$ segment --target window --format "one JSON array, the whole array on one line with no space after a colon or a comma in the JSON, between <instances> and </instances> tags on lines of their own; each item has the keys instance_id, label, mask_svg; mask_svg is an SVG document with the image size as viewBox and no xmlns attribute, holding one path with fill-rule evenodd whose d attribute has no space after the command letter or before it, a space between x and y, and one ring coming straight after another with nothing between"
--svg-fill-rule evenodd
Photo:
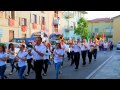
<instances>
[{"instance_id":1,"label":"window","mask_svg":"<svg viewBox=\"0 0 120 90\"><path fill-rule=\"evenodd\" d=\"M27 19L26 18L22 18L22 25L28 26L27 25Z\"/></svg>"},{"instance_id":2,"label":"window","mask_svg":"<svg viewBox=\"0 0 120 90\"><path fill-rule=\"evenodd\" d=\"M54 11L54 16L57 17L58 17L58 11Z\"/></svg>"},{"instance_id":3,"label":"window","mask_svg":"<svg viewBox=\"0 0 120 90\"><path fill-rule=\"evenodd\" d=\"M33 23L37 24L37 15L33 14Z\"/></svg>"},{"instance_id":4,"label":"window","mask_svg":"<svg viewBox=\"0 0 120 90\"><path fill-rule=\"evenodd\" d=\"M99 32L98 28L95 28L95 33L98 33Z\"/></svg>"},{"instance_id":5,"label":"window","mask_svg":"<svg viewBox=\"0 0 120 90\"><path fill-rule=\"evenodd\" d=\"M9 30L9 42L11 42L13 40L14 36L14 31L13 30Z\"/></svg>"},{"instance_id":6,"label":"window","mask_svg":"<svg viewBox=\"0 0 120 90\"><path fill-rule=\"evenodd\" d=\"M15 19L15 11L11 11L11 18L14 19Z\"/></svg>"},{"instance_id":7,"label":"window","mask_svg":"<svg viewBox=\"0 0 120 90\"><path fill-rule=\"evenodd\" d=\"M41 17L41 24L44 25L45 25L45 17Z\"/></svg>"},{"instance_id":8,"label":"window","mask_svg":"<svg viewBox=\"0 0 120 90\"><path fill-rule=\"evenodd\" d=\"M3 16L3 11L0 11L0 18L4 17Z\"/></svg>"}]
</instances>

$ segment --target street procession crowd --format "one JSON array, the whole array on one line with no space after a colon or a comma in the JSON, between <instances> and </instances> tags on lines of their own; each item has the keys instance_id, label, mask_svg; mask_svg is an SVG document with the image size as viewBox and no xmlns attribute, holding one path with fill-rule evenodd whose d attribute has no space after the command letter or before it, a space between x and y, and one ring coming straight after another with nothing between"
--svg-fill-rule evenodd
<instances>
[{"instance_id":1,"label":"street procession crowd","mask_svg":"<svg viewBox=\"0 0 120 90\"><path fill-rule=\"evenodd\" d=\"M63 72L61 72L61 68L64 64L63 65L64 61L65 53L67 53L68 61L72 61L70 63L71 67L74 63L75 65L75 70L78 70L80 61L80 57L82 57L82 65L85 66L86 64L86 57L88 57L89 61L90 64L94 58L94 60L97 60L97 54L98 50L100 51L104 51L105 54L107 50L113 50L113 42L111 41L106 41L100 40L102 41L98 42L95 40L90 39L87 41L86 39L82 39L82 41L79 40L81 39L74 40L67 42L67 45L69 45L69 48L66 47L66 42L65 44L64 40L58 40L60 41L56 42L56 46L54 48L52 47L50 42L45 41L40 37L36 37L36 40L33 42L29 42L28 46L24 43L19 45L19 52L17 53L15 53L15 47L13 43L10 43L8 49L4 45L0 45L0 73L1 79L4 79L8 77L5 74L7 68L7 64L10 63L11 67L11 72L8 74L13 75L14 68L18 73L18 78L21 79L25 79L27 78L25 77L30 75L30 70L32 69L35 73L35 79L43 79L43 76L47 76L48 66L51 62L52 60L54 63L56 75L55 79L59 79L59 75ZM27 69L27 73L24 75L26 69Z\"/></svg>"}]
</instances>

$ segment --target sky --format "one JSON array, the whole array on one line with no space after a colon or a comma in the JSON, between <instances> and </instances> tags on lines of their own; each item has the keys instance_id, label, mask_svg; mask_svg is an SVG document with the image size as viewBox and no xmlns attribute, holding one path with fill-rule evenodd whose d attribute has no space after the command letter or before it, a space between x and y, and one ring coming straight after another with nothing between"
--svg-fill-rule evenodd
<instances>
[{"instance_id":1,"label":"sky","mask_svg":"<svg viewBox=\"0 0 120 90\"><path fill-rule=\"evenodd\" d=\"M89 20L97 18L110 18L114 17L118 15L120 15L120 11L86 11L87 13L85 16L86 19Z\"/></svg>"}]
</instances>

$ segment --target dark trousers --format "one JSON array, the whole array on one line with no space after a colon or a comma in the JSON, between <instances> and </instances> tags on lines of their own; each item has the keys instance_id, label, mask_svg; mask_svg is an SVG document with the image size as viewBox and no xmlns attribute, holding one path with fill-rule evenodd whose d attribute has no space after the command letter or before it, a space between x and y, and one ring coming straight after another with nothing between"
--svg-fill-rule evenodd
<instances>
[{"instance_id":1,"label":"dark trousers","mask_svg":"<svg viewBox=\"0 0 120 90\"><path fill-rule=\"evenodd\" d=\"M46 75L47 72L49 61L48 59L47 59L43 61L43 70Z\"/></svg>"},{"instance_id":2,"label":"dark trousers","mask_svg":"<svg viewBox=\"0 0 120 90\"><path fill-rule=\"evenodd\" d=\"M67 55L69 61L70 59L70 52L67 52Z\"/></svg>"},{"instance_id":3,"label":"dark trousers","mask_svg":"<svg viewBox=\"0 0 120 90\"><path fill-rule=\"evenodd\" d=\"M9 61L11 65L12 69L11 68L11 72L13 72L15 66L14 63L14 59L9 59Z\"/></svg>"},{"instance_id":4,"label":"dark trousers","mask_svg":"<svg viewBox=\"0 0 120 90\"><path fill-rule=\"evenodd\" d=\"M43 60L38 60L34 61L34 68L36 76L36 79L43 79L41 74L42 72L43 64Z\"/></svg>"},{"instance_id":5,"label":"dark trousers","mask_svg":"<svg viewBox=\"0 0 120 90\"><path fill-rule=\"evenodd\" d=\"M74 57L75 65L76 65L75 69L78 69L80 57L80 53L78 52L74 52Z\"/></svg>"},{"instance_id":6,"label":"dark trousers","mask_svg":"<svg viewBox=\"0 0 120 90\"><path fill-rule=\"evenodd\" d=\"M83 65L87 64L86 63L86 52L88 51L81 51L83 61Z\"/></svg>"},{"instance_id":7,"label":"dark trousers","mask_svg":"<svg viewBox=\"0 0 120 90\"><path fill-rule=\"evenodd\" d=\"M2 65L4 66L0 66L0 73L1 79L4 79L5 75L4 74L6 69L6 65Z\"/></svg>"},{"instance_id":8,"label":"dark trousers","mask_svg":"<svg viewBox=\"0 0 120 90\"><path fill-rule=\"evenodd\" d=\"M74 51L71 51L70 54L71 61L71 65L75 64L74 63Z\"/></svg>"},{"instance_id":9,"label":"dark trousers","mask_svg":"<svg viewBox=\"0 0 120 90\"><path fill-rule=\"evenodd\" d=\"M27 73L29 74L30 73L30 69L34 70L34 68L32 64L32 60L34 59L30 58L32 59L27 59L28 69Z\"/></svg>"},{"instance_id":10,"label":"dark trousers","mask_svg":"<svg viewBox=\"0 0 120 90\"><path fill-rule=\"evenodd\" d=\"M93 52L94 59L96 59L97 55L97 49L94 49Z\"/></svg>"},{"instance_id":11,"label":"dark trousers","mask_svg":"<svg viewBox=\"0 0 120 90\"><path fill-rule=\"evenodd\" d=\"M91 53L88 49L88 54L89 62L91 62L92 58L92 51Z\"/></svg>"}]
</instances>

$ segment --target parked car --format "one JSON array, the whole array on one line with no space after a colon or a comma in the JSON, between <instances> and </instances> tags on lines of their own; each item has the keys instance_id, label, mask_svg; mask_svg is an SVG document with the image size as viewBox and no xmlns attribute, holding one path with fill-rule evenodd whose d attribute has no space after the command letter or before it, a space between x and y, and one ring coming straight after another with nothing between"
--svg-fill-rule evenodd
<instances>
[{"instance_id":1,"label":"parked car","mask_svg":"<svg viewBox=\"0 0 120 90\"><path fill-rule=\"evenodd\" d=\"M116 49L119 50L120 50L120 41L119 41L116 46Z\"/></svg>"}]
</instances>

